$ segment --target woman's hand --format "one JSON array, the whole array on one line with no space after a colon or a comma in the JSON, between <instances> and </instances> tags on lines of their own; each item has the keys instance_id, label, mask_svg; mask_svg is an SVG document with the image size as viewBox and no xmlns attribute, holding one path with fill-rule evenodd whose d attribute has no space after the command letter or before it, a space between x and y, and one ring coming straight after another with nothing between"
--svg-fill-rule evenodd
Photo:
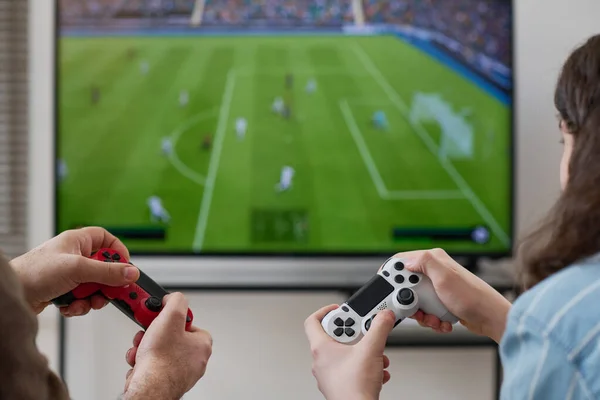
<instances>
[{"instance_id":1,"label":"woman's hand","mask_svg":"<svg viewBox=\"0 0 600 400\"><path fill-rule=\"evenodd\" d=\"M337 342L327 335L320 323L327 313L337 308L337 304L320 309L305 321L305 330L310 343L313 359L313 374L317 381L319 389L327 400L378 400L383 384L390 380L390 374L386 369L389 365L389 359L383 354L388 336L394 326L396 316L390 311L384 311L377 314L369 331L361 341L354 345L346 345Z\"/></svg>"},{"instance_id":2,"label":"woman's hand","mask_svg":"<svg viewBox=\"0 0 600 400\"><path fill-rule=\"evenodd\" d=\"M118 263L106 263L88 258L96 251L102 248L112 248L128 259L130 254L127 249L118 239L102 228L96 227L90 227L81 229L66 231L25 254L12 260L11 264L24 288L26 299L36 314L41 312L48 305L52 299L67 293L82 283L93 282L113 286L125 286L136 281L139 277L139 270L135 267L128 264ZM100 309L108 303L103 296L94 296L88 300L77 300L67 307L60 308L61 313L66 316L84 315L92 309Z\"/></svg>"},{"instance_id":3,"label":"woman's hand","mask_svg":"<svg viewBox=\"0 0 600 400\"><path fill-rule=\"evenodd\" d=\"M408 270L428 276L431 280L438 296L449 311L459 318L461 323L473 333L487 336L499 343L504 332L508 313L511 306L510 302L488 284L458 264L443 249L432 249L434 250L416 251L396 254L395 257L402 258ZM412 318L416 319L420 325L429 327L440 333L447 333L452 331L452 324L440 321L436 316L425 314L419 310Z\"/></svg>"}]
</instances>

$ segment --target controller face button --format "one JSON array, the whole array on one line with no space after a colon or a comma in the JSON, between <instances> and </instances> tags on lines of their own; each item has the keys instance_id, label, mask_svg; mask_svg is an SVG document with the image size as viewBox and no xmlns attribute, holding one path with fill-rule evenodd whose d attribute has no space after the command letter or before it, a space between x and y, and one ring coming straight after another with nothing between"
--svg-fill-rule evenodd
<instances>
[{"instance_id":1,"label":"controller face button","mask_svg":"<svg viewBox=\"0 0 600 400\"><path fill-rule=\"evenodd\" d=\"M350 327L354 325L355 323L355 322L352 318L348 318L344 323L344 324L346 327Z\"/></svg>"},{"instance_id":2,"label":"controller face button","mask_svg":"<svg viewBox=\"0 0 600 400\"><path fill-rule=\"evenodd\" d=\"M348 312L349 310L350 309L346 306L343 306L342 309L344 312Z\"/></svg>"},{"instance_id":3,"label":"controller face button","mask_svg":"<svg viewBox=\"0 0 600 400\"><path fill-rule=\"evenodd\" d=\"M402 305L409 305L413 303L415 299L414 294L412 290L407 288L402 288L398 293L397 298L398 302Z\"/></svg>"},{"instance_id":4,"label":"controller face button","mask_svg":"<svg viewBox=\"0 0 600 400\"><path fill-rule=\"evenodd\" d=\"M138 298L138 294L135 292L130 292L129 294L129 298L133 300L137 299Z\"/></svg>"},{"instance_id":5,"label":"controller face button","mask_svg":"<svg viewBox=\"0 0 600 400\"><path fill-rule=\"evenodd\" d=\"M383 271L383 275L386 277L389 277L390 273L387 271Z\"/></svg>"},{"instance_id":6,"label":"controller face button","mask_svg":"<svg viewBox=\"0 0 600 400\"><path fill-rule=\"evenodd\" d=\"M409 281L411 284L415 284L419 282L419 277L416 275L412 275L409 277Z\"/></svg>"},{"instance_id":7,"label":"controller face button","mask_svg":"<svg viewBox=\"0 0 600 400\"><path fill-rule=\"evenodd\" d=\"M146 300L145 304L147 308L151 311L155 312L159 312L161 310L162 304L161 300L157 297L151 296Z\"/></svg>"},{"instance_id":8,"label":"controller face button","mask_svg":"<svg viewBox=\"0 0 600 400\"><path fill-rule=\"evenodd\" d=\"M334 325L338 326L339 327L343 326L344 325L344 321L340 318L339 317L334 320Z\"/></svg>"},{"instance_id":9,"label":"controller face button","mask_svg":"<svg viewBox=\"0 0 600 400\"><path fill-rule=\"evenodd\" d=\"M339 337L344 333L344 329L342 328L338 328L333 331L333 332L335 336Z\"/></svg>"},{"instance_id":10,"label":"controller face button","mask_svg":"<svg viewBox=\"0 0 600 400\"><path fill-rule=\"evenodd\" d=\"M398 271L400 271L404 269L404 264L401 262L397 262L394 264L394 268Z\"/></svg>"},{"instance_id":11,"label":"controller face button","mask_svg":"<svg viewBox=\"0 0 600 400\"><path fill-rule=\"evenodd\" d=\"M354 336L355 332L352 328L346 328L345 330L345 334L350 337Z\"/></svg>"},{"instance_id":12,"label":"controller face button","mask_svg":"<svg viewBox=\"0 0 600 400\"><path fill-rule=\"evenodd\" d=\"M394 279L396 283L401 284L404 282L405 278L401 275L396 275Z\"/></svg>"},{"instance_id":13,"label":"controller face button","mask_svg":"<svg viewBox=\"0 0 600 400\"><path fill-rule=\"evenodd\" d=\"M112 260L116 261L120 261L121 259L120 255L116 253L111 256Z\"/></svg>"},{"instance_id":14,"label":"controller face button","mask_svg":"<svg viewBox=\"0 0 600 400\"><path fill-rule=\"evenodd\" d=\"M107 258L111 258L111 254L107 251L103 251L102 254L103 257Z\"/></svg>"}]
</instances>

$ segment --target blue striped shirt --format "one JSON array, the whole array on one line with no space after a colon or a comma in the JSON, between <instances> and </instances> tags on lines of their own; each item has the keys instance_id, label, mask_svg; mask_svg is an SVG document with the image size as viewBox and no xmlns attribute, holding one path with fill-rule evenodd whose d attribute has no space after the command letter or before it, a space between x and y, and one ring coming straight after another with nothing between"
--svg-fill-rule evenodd
<instances>
[{"instance_id":1,"label":"blue striped shirt","mask_svg":"<svg viewBox=\"0 0 600 400\"><path fill-rule=\"evenodd\" d=\"M500 344L500 350L504 371L504 380L501 393L501 400L549 400L600 399L600 256L595 257L565 269L544 280L517 299L509 314L505 333Z\"/></svg>"}]
</instances>

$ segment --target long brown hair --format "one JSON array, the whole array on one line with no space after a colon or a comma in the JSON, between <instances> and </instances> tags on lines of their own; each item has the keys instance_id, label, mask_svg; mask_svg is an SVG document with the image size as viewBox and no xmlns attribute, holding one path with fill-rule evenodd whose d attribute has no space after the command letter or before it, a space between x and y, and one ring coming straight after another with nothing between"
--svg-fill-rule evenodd
<instances>
[{"instance_id":1,"label":"long brown hair","mask_svg":"<svg viewBox=\"0 0 600 400\"><path fill-rule=\"evenodd\" d=\"M559 199L539 228L524 240L520 248L521 280L524 288L529 288L554 273L578 261L600 252L600 34L592 37L570 55L563 67L556 88L554 101L562 123L569 133L573 135L573 147L569 165L569 180Z\"/></svg>"}]
</instances>

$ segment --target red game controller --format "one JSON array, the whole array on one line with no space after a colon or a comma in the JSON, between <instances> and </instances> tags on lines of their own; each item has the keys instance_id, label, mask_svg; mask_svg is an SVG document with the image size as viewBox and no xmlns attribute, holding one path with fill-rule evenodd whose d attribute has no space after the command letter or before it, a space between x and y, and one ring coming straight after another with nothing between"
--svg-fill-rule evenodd
<instances>
[{"instance_id":1,"label":"red game controller","mask_svg":"<svg viewBox=\"0 0 600 400\"><path fill-rule=\"evenodd\" d=\"M140 270L140 278L135 284L131 284L126 287L113 287L96 283L85 283L81 284L67 294L58 297L52 301L57 307L65 307L80 299L87 299L96 294L103 295L116 307L145 330L149 327L152 322L159 314L162 309L163 297L169 293ZM100 249L89 258L106 262L113 262L130 263L127 259L112 249ZM189 330L192 324L193 316L192 311L188 309L186 321L186 330Z\"/></svg>"}]
</instances>

